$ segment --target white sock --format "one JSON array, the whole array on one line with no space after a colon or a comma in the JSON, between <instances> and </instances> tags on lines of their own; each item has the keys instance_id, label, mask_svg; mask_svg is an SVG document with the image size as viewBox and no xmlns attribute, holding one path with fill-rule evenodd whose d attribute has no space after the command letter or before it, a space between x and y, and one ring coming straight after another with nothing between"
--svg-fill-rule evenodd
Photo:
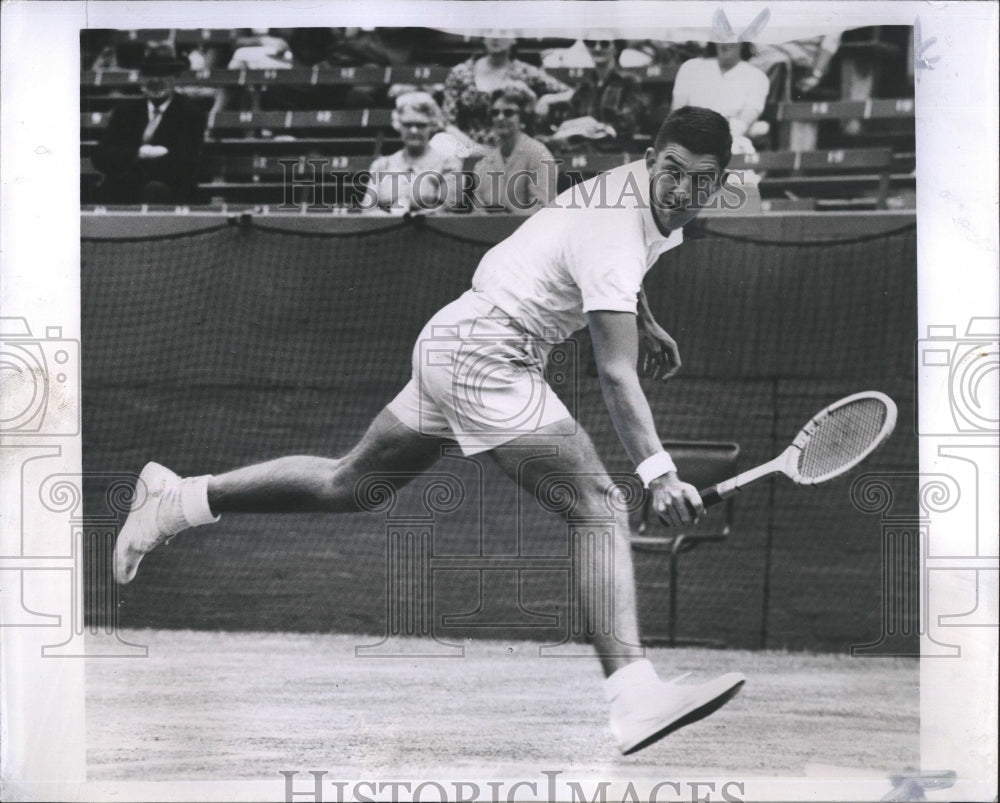
<instances>
[{"instance_id":1,"label":"white sock","mask_svg":"<svg viewBox=\"0 0 1000 803\"><path fill-rule=\"evenodd\" d=\"M157 513L157 524L161 532L173 535L186 529L218 521L220 517L213 514L208 503L208 482L210 475L196 477L184 478L177 484L164 490Z\"/></svg>"},{"instance_id":2,"label":"white sock","mask_svg":"<svg viewBox=\"0 0 1000 803\"><path fill-rule=\"evenodd\" d=\"M221 516L213 514L210 508L208 500L208 482L212 475L202 475L204 476L184 478L181 483L180 498L183 515L186 522L191 527L217 522Z\"/></svg>"},{"instance_id":3,"label":"white sock","mask_svg":"<svg viewBox=\"0 0 1000 803\"><path fill-rule=\"evenodd\" d=\"M604 681L605 698L610 702L620 698L631 690L658 681L658 676L651 662L647 659L641 659L628 664L615 672Z\"/></svg>"}]
</instances>

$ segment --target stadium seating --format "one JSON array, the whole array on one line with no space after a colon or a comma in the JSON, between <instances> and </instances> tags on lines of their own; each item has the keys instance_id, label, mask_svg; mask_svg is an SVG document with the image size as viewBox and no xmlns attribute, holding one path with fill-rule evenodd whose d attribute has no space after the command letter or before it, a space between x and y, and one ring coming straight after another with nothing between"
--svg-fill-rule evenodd
<instances>
[{"instance_id":1,"label":"stadium seating","mask_svg":"<svg viewBox=\"0 0 1000 803\"><path fill-rule=\"evenodd\" d=\"M763 116L771 122L775 150L733 159L732 169L752 169L762 176L760 186L763 210L804 209L885 208L893 191L911 192L914 184L913 98L869 98L865 100L825 100L771 104ZM206 200L266 203L282 203L288 165L298 165L296 177L311 176L310 160L325 159L330 169L345 175L344 187L377 156L401 148L400 136L392 128L389 108L367 108L240 110L212 111L206 132L205 163L200 179ZM443 86L451 66L479 51L480 43L469 36L423 31L413 54L418 63L388 66L353 66L258 70L202 69L181 74L178 87L210 107L218 89L245 87L265 91L269 88L329 87L415 85L437 93ZM88 158L118 99L138 95L139 71L132 69L84 70L81 75L81 168L85 198L99 179ZM234 46L242 33L236 29L100 31L94 40L120 47L155 40L170 40L179 48ZM640 136L622 152L577 151L563 157L561 187L641 156L647 137ZM899 55L900 45L877 28L847 32L839 58L852 62L875 59L888 64ZM658 95L668 95L676 74L676 63L627 70ZM544 49L569 46L567 38L520 38L517 57L536 64ZM588 75L587 69L571 68L550 70L550 74L572 86ZM334 202L343 203L351 197L341 191Z\"/></svg>"}]
</instances>

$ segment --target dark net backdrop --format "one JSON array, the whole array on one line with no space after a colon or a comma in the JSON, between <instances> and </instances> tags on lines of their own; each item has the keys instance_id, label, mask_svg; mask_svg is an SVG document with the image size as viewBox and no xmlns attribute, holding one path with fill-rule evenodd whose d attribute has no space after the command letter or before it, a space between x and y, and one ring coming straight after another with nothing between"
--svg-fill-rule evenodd
<instances>
[{"instance_id":1,"label":"dark net backdrop","mask_svg":"<svg viewBox=\"0 0 1000 803\"><path fill-rule=\"evenodd\" d=\"M913 349L916 338L916 227L908 224L882 235L832 241L776 241L711 233L667 254L646 280L651 307L680 344L685 369L666 385L644 381L663 437L736 441L744 468L776 456L811 415L838 398L858 390L879 389L897 400L901 421L886 447L854 474L817 489L801 489L782 479L746 490L736 502L734 531L725 543L705 545L681 558L677 634L741 647L834 650L879 641L902 584L885 581L881 518L851 504L851 484L864 472L915 472ZM487 243L408 224L363 233L283 231L276 219L267 225L221 226L195 234L123 239L85 238L82 248L84 471L128 477L153 458L184 475L213 473L287 454L342 455L408 379L414 340L430 314L465 290ZM218 525L184 534L146 558L135 581L120 591L120 626L360 633L359 643L375 643L388 631L434 633L446 642L472 636L562 640L573 612L567 571L526 562L488 571L452 557L484 555L565 556L568 530L562 520L521 495L488 461L445 456L434 470L459 481L460 503L434 505L428 525L424 479L404 491L392 511L343 515L226 515ZM606 415L585 333L568 343L551 381L593 438L612 473L632 469ZM664 633L668 573L662 555L636 554L641 628L649 638ZM896 510L917 515L916 481L895 478ZM421 548L440 557L433 571L419 571ZM401 595L419 599L419 614L400 615ZM419 521L395 541L386 538L400 520ZM910 611L893 624L916 636ZM87 495L92 511L104 505L98 488ZM104 584L107 572L96 566L91 583ZM913 581L914 559L899 570Z\"/></svg>"}]
</instances>

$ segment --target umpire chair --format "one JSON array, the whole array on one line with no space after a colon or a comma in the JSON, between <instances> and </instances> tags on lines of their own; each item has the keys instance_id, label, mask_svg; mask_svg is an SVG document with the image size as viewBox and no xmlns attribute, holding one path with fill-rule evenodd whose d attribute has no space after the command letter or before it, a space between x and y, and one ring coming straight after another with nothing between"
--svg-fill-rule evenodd
<instances>
[{"instance_id":1,"label":"umpire chair","mask_svg":"<svg viewBox=\"0 0 1000 803\"><path fill-rule=\"evenodd\" d=\"M636 533L630 538L632 547L636 551L666 554L668 561L669 583L666 637L653 635L643 637L642 642L649 646L677 646L678 557L704 543L725 541L732 530L734 499L730 498L706 512L699 523L670 529L652 509L650 495L646 492ZM693 484L700 490L736 475L740 447L737 443L712 441L664 441L662 445L671 455L683 481ZM717 641L684 642L714 646L723 646Z\"/></svg>"}]
</instances>

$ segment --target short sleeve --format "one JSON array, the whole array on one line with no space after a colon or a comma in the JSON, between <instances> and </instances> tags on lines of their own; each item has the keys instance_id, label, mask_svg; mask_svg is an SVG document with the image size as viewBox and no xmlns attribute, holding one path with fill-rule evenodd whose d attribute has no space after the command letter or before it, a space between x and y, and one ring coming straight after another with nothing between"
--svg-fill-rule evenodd
<instances>
[{"instance_id":1,"label":"short sleeve","mask_svg":"<svg viewBox=\"0 0 1000 803\"><path fill-rule=\"evenodd\" d=\"M568 261L569 270L580 289L583 313L602 310L636 313L637 299L646 270L643 235L640 221L627 210L619 209L587 210L581 213L581 225L574 232L574 239Z\"/></svg>"}]
</instances>

